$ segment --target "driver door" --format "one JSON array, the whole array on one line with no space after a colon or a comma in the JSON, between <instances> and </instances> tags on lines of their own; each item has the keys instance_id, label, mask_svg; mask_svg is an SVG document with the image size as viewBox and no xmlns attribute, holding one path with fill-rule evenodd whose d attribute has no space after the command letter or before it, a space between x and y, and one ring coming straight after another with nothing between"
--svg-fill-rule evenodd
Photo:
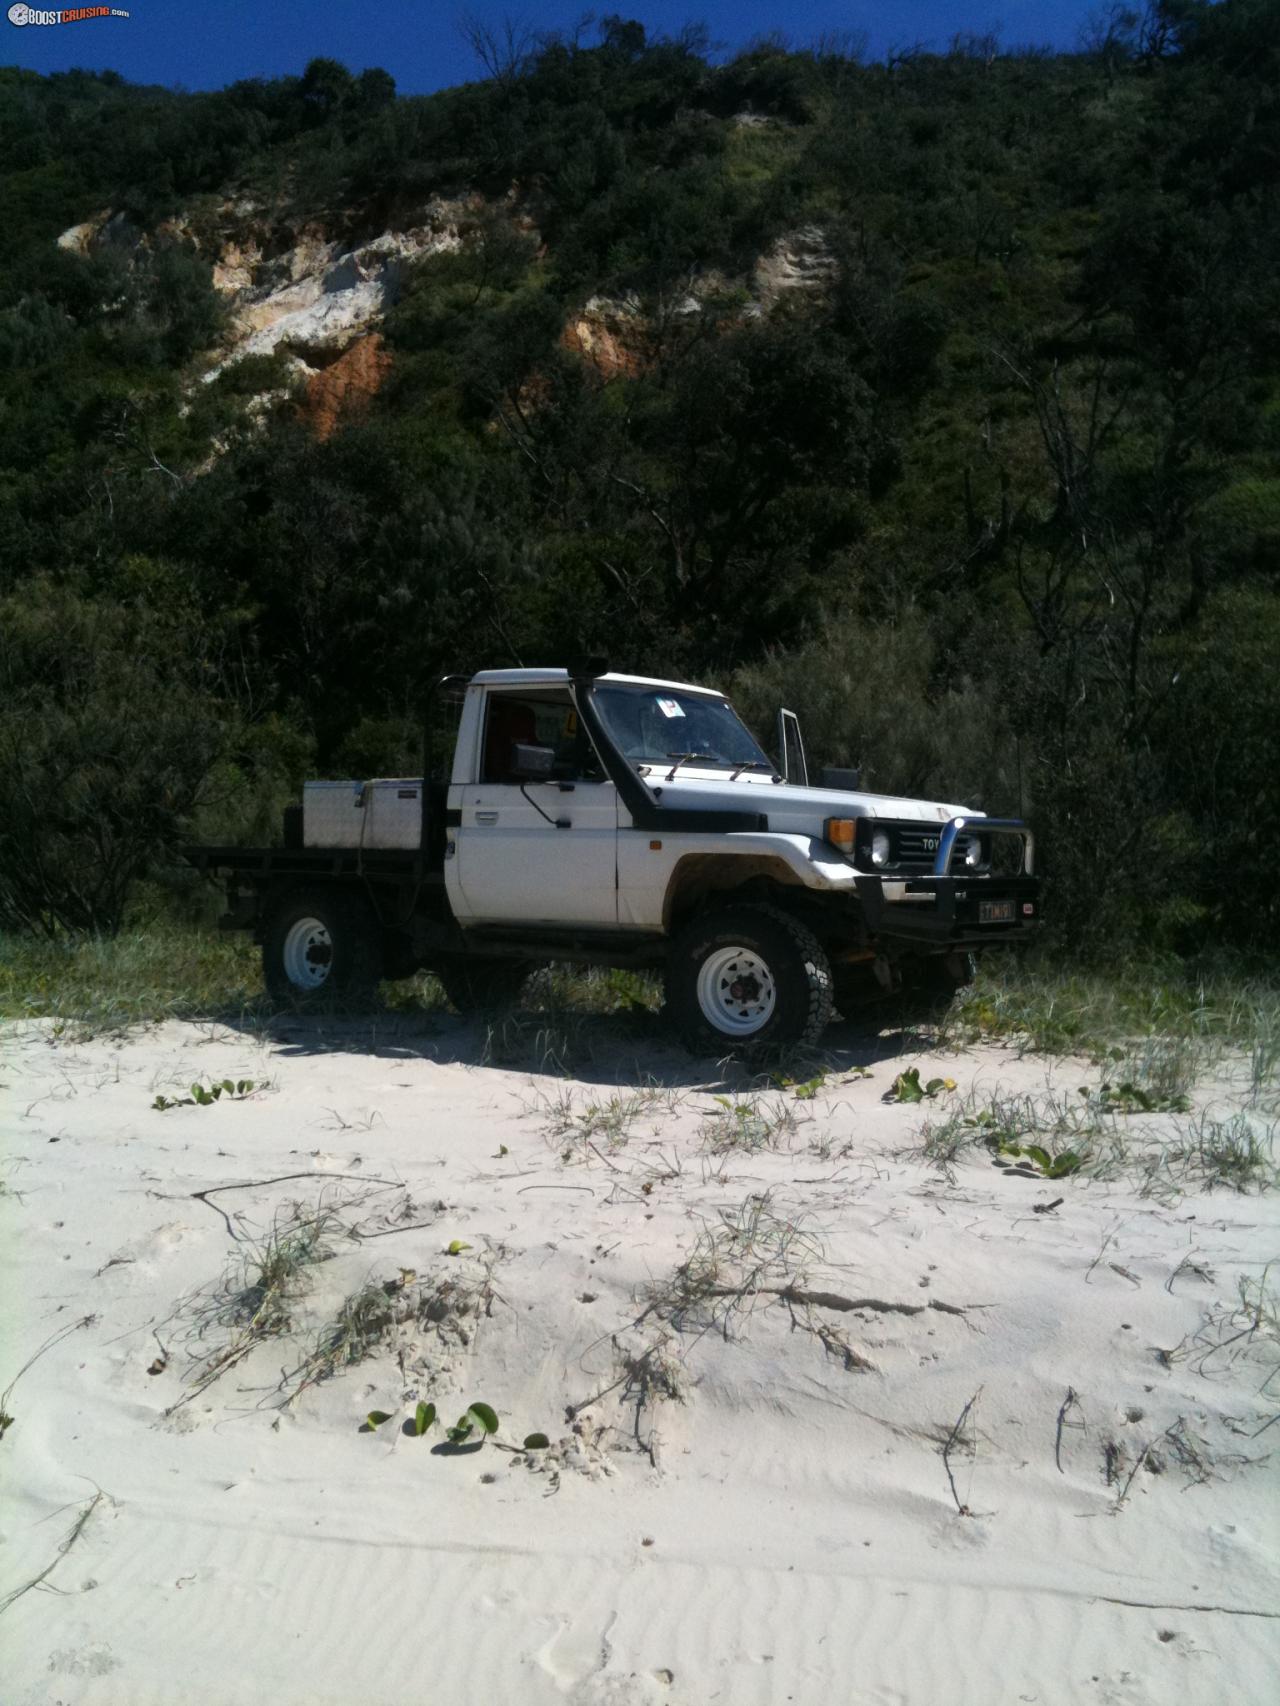
<instances>
[{"instance_id":1,"label":"driver door","mask_svg":"<svg viewBox=\"0 0 1280 1706\"><path fill-rule=\"evenodd\" d=\"M456 878L467 922L606 927L617 925L617 795L579 723L569 689L552 686L488 691L476 781L461 787L460 821L456 833ZM517 748L551 749L552 774L541 780L519 780Z\"/></svg>"}]
</instances>

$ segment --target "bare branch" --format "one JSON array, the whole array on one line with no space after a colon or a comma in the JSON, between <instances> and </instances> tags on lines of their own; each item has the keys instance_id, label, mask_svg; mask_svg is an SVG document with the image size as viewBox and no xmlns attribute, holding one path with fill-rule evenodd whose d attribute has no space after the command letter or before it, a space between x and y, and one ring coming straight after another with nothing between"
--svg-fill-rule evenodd
<instances>
[{"instance_id":1,"label":"bare branch","mask_svg":"<svg viewBox=\"0 0 1280 1706\"><path fill-rule=\"evenodd\" d=\"M961 1501L951 1469L950 1458L957 1445L967 1443L964 1437L965 1425L977 1405L983 1390L981 1385L966 1403L941 1448L941 1453L952 1496L959 1515L970 1516L974 1513L967 1503ZM976 1438L972 1445L973 1454L976 1458Z\"/></svg>"}]
</instances>

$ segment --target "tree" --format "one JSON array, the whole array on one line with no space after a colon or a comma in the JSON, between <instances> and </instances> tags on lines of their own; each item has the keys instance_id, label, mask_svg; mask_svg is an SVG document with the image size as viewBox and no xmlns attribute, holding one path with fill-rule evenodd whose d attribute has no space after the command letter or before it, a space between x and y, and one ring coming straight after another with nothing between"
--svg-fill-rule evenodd
<instances>
[{"instance_id":1,"label":"tree","mask_svg":"<svg viewBox=\"0 0 1280 1706\"><path fill-rule=\"evenodd\" d=\"M350 72L339 61L322 57L313 59L306 66L299 88L300 97L314 124L323 124L351 103L356 86Z\"/></svg>"},{"instance_id":2,"label":"tree","mask_svg":"<svg viewBox=\"0 0 1280 1706\"><path fill-rule=\"evenodd\" d=\"M464 40L485 73L502 92L507 92L526 69L530 61L537 40L533 27L507 14L497 25L489 23L477 14L468 12L459 19L458 28Z\"/></svg>"},{"instance_id":3,"label":"tree","mask_svg":"<svg viewBox=\"0 0 1280 1706\"><path fill-rule=\"evenodd\" d=\"M396 99L396 86L394 77L382 68L374 67L363 70L356 82L356 104L365 113L380 111L391 106Z\"/></svg>"},{"instance_id":4,"label":"tree","mask_svg":"<svg viewBox=\"0 0 1280 1706\"><path fill-rule=\"evenodd\" d=\"M185 619L76 596L46 581L0 603L0 926L52 935L65 930L114 931L120 926L131 885L174 845L227 741L230 714L216 693L213 661L199 631Z\"/></svg>"}]
</instances>

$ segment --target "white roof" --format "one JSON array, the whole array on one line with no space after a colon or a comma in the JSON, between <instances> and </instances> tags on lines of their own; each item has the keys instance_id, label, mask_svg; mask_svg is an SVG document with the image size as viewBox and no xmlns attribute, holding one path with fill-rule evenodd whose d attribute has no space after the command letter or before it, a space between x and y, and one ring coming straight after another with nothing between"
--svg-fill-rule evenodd
<instances>
[{"instance_id":1,"label":"white roof","mask_svg":"<svg viewBox=\"0 0 1280 1706\"><path fill-rule=\"evenodd\" d=\"M477 672L470 679L471 686L522 686L564 684L571 678L565 668L523 668L519 669L494 669ZM601 682L679 690L719 698L725 697L716 690L704 686L656 678L640 677L611 672L594 678Z\"/></svg>"}]
</instances>

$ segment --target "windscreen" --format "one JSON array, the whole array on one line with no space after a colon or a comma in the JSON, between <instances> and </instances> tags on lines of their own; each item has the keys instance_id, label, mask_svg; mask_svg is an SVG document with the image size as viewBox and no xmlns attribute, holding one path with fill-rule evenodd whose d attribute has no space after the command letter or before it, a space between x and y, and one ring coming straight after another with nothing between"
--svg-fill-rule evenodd
<instances>
[{"instance_id":1,"label":"windscreen","mask_svg":"<svg viewBox=\"0 0 1280 1706\"><path fill-rule=\"evenodd\" d=\"M715 767L759 769L772 772L773 766L748 730L725 701L666 687L598 684L593 692L593 703L618 749L632 762L663 764L683 758Z\"/></svg>"}]
</instances>

